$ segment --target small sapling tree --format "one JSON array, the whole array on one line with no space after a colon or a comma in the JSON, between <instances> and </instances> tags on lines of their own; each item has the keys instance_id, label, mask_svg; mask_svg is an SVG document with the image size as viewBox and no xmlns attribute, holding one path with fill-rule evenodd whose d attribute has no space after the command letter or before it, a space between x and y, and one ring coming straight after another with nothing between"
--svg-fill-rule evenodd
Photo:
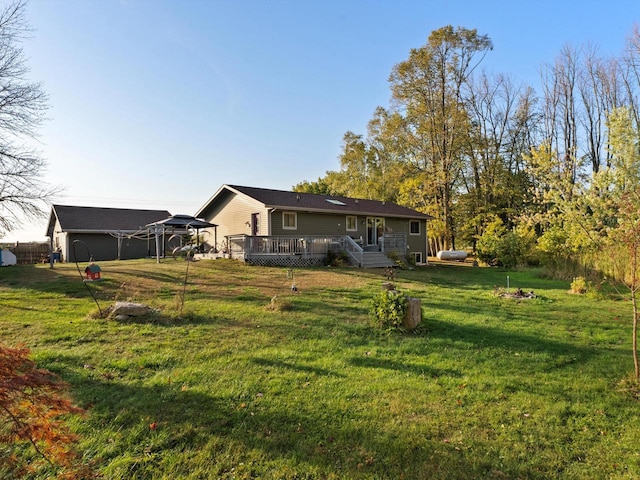
<instances>
[{"instance_id":1,"label":"small sapling tree","mask_svg":"<svg viewBox=\"0 0 640 480\"><path fill-rule=\"evenodd\" d=\"M0 344L0 477L5 478L21 478L46 471L60 478L68 479L93 478L89 468L81 465L73 447L77 439L63 423L62 417L67 414L75 414L83 412L65 396L67 385L49 371L37 368L35 364L29 357L29 350L25 348L12 348Z\"/></svg>"},{"instance_id":2,"label":"small sapling tree","mask_svg":"<svg viewBox=\"0 0 640 480\"><path fill-rule=\"evenodd\" d=\"M612 189L618 194L617 211L617 224L611 235L611 239L623 247L625 260L622 270L618 274L619 279L623 281L630 291L633 311L632 336L632 351L634 362L634 376L637 383L640 379L640 367L637 348L638 308L638 292L640 285L639 265L640 260L640 137L637 126L634 126L633 117L628 108L619 108L612 111L608 120L610 149L612 154L612 164L614 168Z\"/></svg>"},{"instance_id":3,"label":"small sapling tree","mask_svg":"<svg viewBox=\"0 0 640 480\"><path fill-rule=\"evenodd\" d=\"M638 292L640 288L640 277L639 273L640 263L640 190L624 194L620 201L619 224L611 237L616 241L626 250L625 265L620 277L630 291L632 306L632 352L634 363L634 376L637 383L640 379L640 365L638 357L637 339L638 321L639 314L638 307Z\"/></svg>"}]
</instances>

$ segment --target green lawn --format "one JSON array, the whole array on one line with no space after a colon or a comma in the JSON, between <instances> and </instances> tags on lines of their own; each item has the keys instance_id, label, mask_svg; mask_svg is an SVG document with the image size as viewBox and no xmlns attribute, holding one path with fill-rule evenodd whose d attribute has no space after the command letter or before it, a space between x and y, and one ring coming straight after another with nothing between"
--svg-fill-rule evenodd
<instances>
[{"instance_id":1,"label":"green lawn","mask_svg":"<svg viewBox=\"0 0 640 480\"><path fill-rule=\"evenodd\" d=\"M85 458L107 479L389 479L640 478L640 404L623 387L632 370L630 302L616 295L595 297L568 295L569 284L539 278L534 270L518 272L459 266L433 266L400 272L396 284L401 291L422 300L423 324L415 333L384 335L369 327L368 306L384 280L380 272L330 268L294 271L298 292L292 294L287 269L251 267L226 260L189 263L187 286L182 290L188 263L171 259L158 264L151 260L100 263L104 281L90 285L104 310L116 300L143 302L159 310L154 316L127 322L96 318L98 309L72 264L0 268L0 332L5 343L28 345L39 366L54 371L71 384L71 393L77 404L87 409L87 416L71 420ZM519 301L496 297L494 287L505 287L508 274L511 287L536 291L537 299ZM277 304L291 302L291 310L281 311L266 308L275 294Z\"/></svg>"}]
</instances>

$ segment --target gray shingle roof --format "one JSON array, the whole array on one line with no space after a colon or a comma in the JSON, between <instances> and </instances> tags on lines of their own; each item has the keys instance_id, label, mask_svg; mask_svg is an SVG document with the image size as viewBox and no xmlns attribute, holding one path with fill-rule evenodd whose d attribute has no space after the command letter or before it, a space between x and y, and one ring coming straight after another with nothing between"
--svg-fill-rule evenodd
<instances>
[{"instance_id":1,"label":"gray shingle roof","mask_svg":"<svg viewBox=\"0 0 640 480\"><path fill-rule=\"evenodd\" d=\"M336 213L340 212L376 216L390 216L423 219L432 218L428 215L394 203L363 199L357 199L346 197L304 193L231 185L226 186L231 189L251 197L267 206L281 209L304 210Z\"/></svg>"},{"instance_id":2,"label":"gray shingle roof","mask_svg":"<svg viewBox=\"0 0 640 480\"><path fill-rule=\"evenodd\" d=\"M88 207L53 205L48 228L47 235L51 236L57 218L64 231L87 232L93 231L98 232L108 231L113 232L121 231L134 232L145 228L145 225L168 218L172 215L166 210L150 210L115 208Z\"/></svg>"}]
</instances>

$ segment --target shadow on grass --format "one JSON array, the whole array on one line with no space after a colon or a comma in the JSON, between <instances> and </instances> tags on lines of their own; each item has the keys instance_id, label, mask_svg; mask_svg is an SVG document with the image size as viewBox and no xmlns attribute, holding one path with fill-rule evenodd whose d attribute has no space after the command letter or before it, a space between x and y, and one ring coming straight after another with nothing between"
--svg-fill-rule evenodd
<instances>
[{"instance_id":1,"label":"shadow on grass","mask_svg":"<svg viewBox=\"0 0 640 480\"><path fill-rule=\"evenodd\" d=\"M251 361L256 364L265 367L270 367L282 369L288 369L322 376L345 377L343 374L339 374L334 371L297 363L261 358L252 358Z\"/></svg>"},{"instance_id":2,"label":"shadow on grass","mask_svg":"<svg viewBox=\"0 0 640 480\"><path fill-rule=\"evenodd\" d=\"M10 267L6 269L0 269L0 287L4 287L13 288L18 290L38 292L49 294L57 294L75 298L89 297L87 287L80 276L74 270L74 275L61 275L57 271L49 269L39 268L34 265L20 265ZM10 275L6 275L7 271Z\"/></svg>"},{"instance_id":3,"label":"shadow on grass","mask_svg":"<svg viewBox=\"0 0 640 480\"><path fill-rule=\"evenodd\" d=\"M468 266L452 264L439 265L425 267L418 267L414 270L400 271L398 281L411 281L435 284L442 287L453 286L457 289L466 290L485 290L490 293L495 287L507 287L507 277L509 277L510 288L521 288L525 290L545 290L549 291L558 290L567 290L568 282L545 279L540 276L541 271L534 268L520 271L516 271L493 267L473 268Z\"/></svg>"},{"instance_id":4,"label":"shadow on grass","mask_svg":"<svg viewBox=\"0 0 640 480\"><path fill-rule=\"evenodd\" d=\"M398 362L393 360L367 357L354 357L349 360L350 364L357 367L392 370L404 373L410 373L416 375L426 375L430 377L436 378L441 376L456 377L462 376L462 371L451 369L444 369L436 368L422 364L415 364L402 362Z\"/></svg>"},{"instance_id":5,"label":"shadow on grass","mask_svg":"<svg viewBox=\"0 0 640 480\"><path fill-rule=\"evenodd\" d=\"M181 327L187 325L216 325L228 327L241 327L246 326L246 323L239 320L232 319L227 317L212 315L202 315L189 312L185 313L181 316L164 315L161 313L157 312L146 315L136 316L130 316L125 319L118 319L109 317L108 321L114 322L125 325L127 324L148 325L152 325L162 327Z\"/></svg>"},{"instance_id":6,"label":"shadow on grass","mask_svg":"<svg viewBox=\"0 0 640 480\"><path fill-rule=\"evenodd\" d=\"M352 319L357 319L367 315L370 308L370 303L368 299L364 299L361 294L354 294L350 296L339 296L339 293L332 296L328 295L317 295L306 297L304 295L296 297L291 297L296 311L316 315L322 315L331 316L335 319L347 320ZM345 299L349 300L348 304Z\"/></svg>"},{"instance_id":7,"label":"shadow on grass","mask_svg":"<svg viewBox=\"0 0 640 480\"><path fill-rule=\"evenodd\" d=\"M171 271L170 273L166 273L152 270L147 268L143 269L134 269L129 267L125 269L114 268L110 265L103 270L103 276L108 277L111 275L119 275L130 280L134 280L139 277L148 280L152 280L162 284L167 283L173 284L176 283L181 283L184 279L184 272Z\"/></svg>"},{"instance_id":8,"label":"shadow on grass","mask_svg":"<svg viewBox=\"0 0 640 480\"><path fill-rule=\"evenodd\" d=\"M61 274L59 271L37 267L32 265L21 265L14 271L18 273L14 279L7 279L0 276L0 287L7 287L16 289L35 299L49 300L49 295L60 296L72 299L85 300L93 305L95 297L102 308L114 298L122 283L111 278L104 278L99 281L87 282L74 270L68 270Z\"/></svg>"},{"instance_id":9,"label":"shadow on grass","mask_svg":"<svg viewBox=\"0 0 640 480\"><path fill-rule=\"evenodd\" d=\"M281 398L270 398L268 393L238 398L217 395L213 392L192 391L175 384L145 386L114 382L96 370L77 369L81 360L73 356L59 355L50 359L56 366L56 372L71 384L75 401L87 409L88 414L81 422L85 444L103 473L114 479L135 478L166 478L169 474L183 478L243 478L242 464L252 465L249 478L464 478L484 478L494 458L490 445L464 456L457 446L448 442L444 433L426 429L427 435L405 435L391 426L371 424L370 412L339 403L323 402L321 407L299 404L283 403ZM373 367L401 369L406 367L383 362ZM326 374L323 370L312 369L313 373Z\"/></svg>"},{"instance_id":10,"label":"shadow on grass","mask_svg":"<svg viewBox=\"0 0 640 480\"><path fill-rule=\"evenodd\" d=\"M168 285L181 288L184 277L184 273L172 271L168 272L157 271L142 268L138 269L129 267L125 268L112 267L118 263L108 262L102 269L102 280L85 284L82 274L78 274L75 264L65 264L64 271L61 267L53 268L44 268L34 265L21 265L5 269L0 269L0 286L51 294L59 294L74 298L91 297L87 290L87 285L100 300L105 301L109 298L113 298L125 282L135 284L137 278L144 279L145 282L156 282L161 285ZM78 264L82 273L88 262Z\"/></svg>"},{"instance_id":11,"label":"shadow on grass","mask_svg":"<svg viewBox=\"0 0 640 480\"><path fill-rule=\"evenodd\" d=\"M505 330L494 327L456 324L432 319L427 319L427 323L430 337L453 342L466 342L475 345L479 348L493 348L508 351L518 351L541 352L560 355L571 355L584 360L596 354L596 350L590 347L578 346L572 343L548 339L541 336L519 333L512 330Z\"/></svg>"}]
</instances>

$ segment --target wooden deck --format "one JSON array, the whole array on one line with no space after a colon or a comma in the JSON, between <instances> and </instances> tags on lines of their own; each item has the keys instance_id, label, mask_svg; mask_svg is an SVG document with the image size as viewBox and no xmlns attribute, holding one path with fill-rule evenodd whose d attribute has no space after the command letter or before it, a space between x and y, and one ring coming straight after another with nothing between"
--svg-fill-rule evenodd
<instances>
[{"instance_id":1,"label":"wooden deck","mask_svg":"<svg viewBox=\"0 0 640 480\"><path fill-rule=\"evenodd\" d=\"M365 261L366 251L351 237L343 236L262 236L235 235L226 237L229 249L228 253L230 257L242 260L249 264L270 266L303 267L319 266L323 265L330 251L346 253L352 264L359 267L372 266ZM389 244L394 245L399 242L397 238L389 239ZM378 262L382 266L387 266L389 262ZM403 239L402 244L406 243Z\"/></svg>"}]
</instances>

